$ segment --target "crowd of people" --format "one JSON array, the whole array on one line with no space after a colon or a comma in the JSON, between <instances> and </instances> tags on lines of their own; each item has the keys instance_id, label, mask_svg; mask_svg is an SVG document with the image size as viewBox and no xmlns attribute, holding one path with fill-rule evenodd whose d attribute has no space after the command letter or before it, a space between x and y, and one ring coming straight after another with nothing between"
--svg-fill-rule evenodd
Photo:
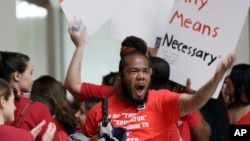
<instances>
[{"instance_id":1,"label":"crowd of people","mask_svg":"<svg viewBox=\"0 0 250 141\"><path fill-rule=\"evenodd\" d=\"M170 66L167 61L162 58L156 56L157 52L157 48L148 48L147 43L141 38L134 36L128 36L121 42L120 59L117 72L111 72L103 77L102 85L93 84L82 80L81 68L85 46L86 38L86 26L80 31L76 31L70 28L69 32L71 39L75 46L75 50L70 63L64 82L60 82L52 76L45 74L34 80L32 76L33 66L29 56L19 52L0 51L0 136L0 140L19 141L95 141L103 139L109 140L130 141L152 140L161 141L229 141L229 125L235 125L250 124L250 64L234 64L236 57L235 53L231 53L218 64L213 76L199 89L195 91L190 88L192 78L188 79L186 87L169 80L170 70ZM223 86L219 95L218 99L211 99L220 81L224 82ZM69 102L66 96L67 91L74 96L77 107L76 111ZM231 69L230 74L224 78L226 71ZM106 104L102 101L103 97L107 97ZM29 93L29 96L24 96L24 93Z\"/></svg>"}]
</instances>

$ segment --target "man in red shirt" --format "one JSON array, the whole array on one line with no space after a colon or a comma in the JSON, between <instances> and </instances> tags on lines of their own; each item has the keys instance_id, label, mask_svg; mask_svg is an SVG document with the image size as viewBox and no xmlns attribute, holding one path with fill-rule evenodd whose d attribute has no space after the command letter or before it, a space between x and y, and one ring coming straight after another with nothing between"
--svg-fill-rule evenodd
<instances>
[{"instance_id":1,"label":"man in red shirt","mask_svg":"<svg viewBox=\"0 0 250 141\"><path fill-rule=\"evenodd\" d=\"M191 112L200 108L208 101L213 94L218 84L226 71L232 64L235 58L235 54L231 54L219 64L215 73L211 80L209 81L193 95L185 94L186 93L180 94L166 90L149 90L151 79L152 70L148 58L143 53L136 51L131 51L123 56L119 64L118 80L112 96L108 98L108 113L114 127L123 127L127 129L127 140L151 140L166 141L169 129L171 125L177 122L179 118L186 115ZM84 128L84 133L91 137L98 133L98 122L102 119L101 110L101 105L98 104L89 111ZM78 68L81 63L81 59L85 42L84 36L85 38L86 29L79 34L74 31L70 31L71 37L77 48L74 55L69 71L71 71L73 65ZM80 92L79 88L81 88L81 82L76 86L72 86L75 88L68 88L77 90ZM71 77L73 78L78 75L71 74L66 77ZM80 97L84 96L84 94L81 95L74 93ZM75 69L76 73L80 73L78 69Z\"/></svg>"}]
</instances>

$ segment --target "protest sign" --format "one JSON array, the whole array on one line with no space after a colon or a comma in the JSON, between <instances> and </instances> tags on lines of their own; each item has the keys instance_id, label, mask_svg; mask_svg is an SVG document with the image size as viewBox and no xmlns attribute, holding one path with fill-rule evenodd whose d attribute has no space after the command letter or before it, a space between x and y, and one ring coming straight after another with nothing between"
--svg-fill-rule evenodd
<instances>
[{"instance_id":1,"label":"protest sign","mask_svg":"<svg viewBox=\"0 0 250 141\"><path fill-rule=\"evenodd\" d=\"M167 60L170 64L171 71L170 75L170 79L185 86L187 78L191 78L191 85L192 89L197 90L213 76L218 63L231 52L235 50L249 7L250 1L246 1L230 0L232 1L222 0L211 1L207 0L183 0L179 1L175 1L172 11L168 20L168 23L165 29L165 34L163 35L157 56L161 57ZM213 98L217 98L222 85L222 80L213 96Z\"/></svg>"}]
</instances>

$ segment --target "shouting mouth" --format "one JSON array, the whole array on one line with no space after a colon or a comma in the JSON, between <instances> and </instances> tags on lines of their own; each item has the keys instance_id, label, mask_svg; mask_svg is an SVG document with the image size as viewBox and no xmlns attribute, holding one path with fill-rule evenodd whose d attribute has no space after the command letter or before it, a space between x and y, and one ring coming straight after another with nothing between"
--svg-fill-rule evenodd
<instances>
[{"instance_id":1,"label":"shouting mouth","mask_svg":"<svg viewBox=\"0 0 250 141\"><path fill-rule=\"evenodd\" d=\"M144 96L145 92L145 85L143 84L138 84L136 87L136 93L138 97Z\"/></svg>"}]
</instances>

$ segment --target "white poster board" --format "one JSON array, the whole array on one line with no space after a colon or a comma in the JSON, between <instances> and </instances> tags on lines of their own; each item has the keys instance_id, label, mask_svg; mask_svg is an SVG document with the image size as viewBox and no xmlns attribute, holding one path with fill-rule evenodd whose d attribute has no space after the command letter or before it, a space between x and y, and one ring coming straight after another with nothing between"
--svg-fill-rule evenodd
<instances>
[{"instance_id":1,"label":"white poster board","mask_svg":"<svg viewBox=\"0 0 250 141\"><path fill-rule=\"evenodd\" d=\"M171 70L170 75L170 79L185 86L187 78L191 78L191 85L192 89L196 90L206 83L214 74L218 63L231 52L235 50L249 7L250 1L226 0L202 1L191 1L190 2L184 1L175 1L168 23L165 29L165 33L162 37L161 45L158 52L158 56L163 58L169 62ZM217 98L222 85L222 80L213 96L213 98Z\"/></svg>"},{"instance_id":2,"label":"white poster board","mask_svg":"<svg viewBox=\"0 0 250 141\"><path fill-rule=\"evenodd\" d=\"M119 0L60 0L60 4L63 12L70 26L74 17L80 18L83 22L84 25L87 26L87 33L89 37L90 37L108 21L111 17L117 10L119 4Z\"/></svg>"},{"instance_id":3,"label":"white poster board","mask_svg":"<svg viewBox=\"0 0 250 141\"><path fill-rule=\"evenodd\" d=\"M158 36L162 36L165 32L166 27L171 10L173 6L174 0L124 0L126 1L122 1L121 7L119 9L112 17L111 21L110 30L110 37L114 39L122 41L123 40L128 36L132 35L137 36L141 38L147 42L148 46L153 47L154 47L155 41L155 37Z\"/></svg>"}]
</instances>

